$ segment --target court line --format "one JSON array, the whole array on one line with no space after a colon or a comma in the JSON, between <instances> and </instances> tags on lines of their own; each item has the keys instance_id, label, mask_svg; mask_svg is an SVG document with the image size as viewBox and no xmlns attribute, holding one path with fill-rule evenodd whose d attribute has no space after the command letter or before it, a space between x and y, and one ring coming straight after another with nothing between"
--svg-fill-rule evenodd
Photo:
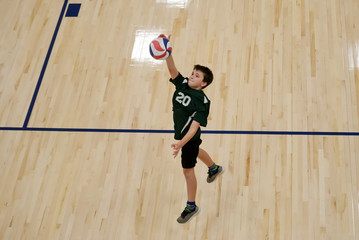
<instances>
[{"instance_id":1,"label":"court line","mask_svg":"<svg viewBox=\"0 0 359 240\"><path fill-rule=\"evenodd\" d=\"M42 68L32 99L27 113L26 118L23 125L23 128L27 128L29 120L30 120L31 114L33 110L39 90L45 73L50 56L59 30L65 11L68 1L69 0L64 0L64 3L58 20L52 39L43 65Z\"/></svg>"},{"instance_id":2,"label":"court line","mask_svg":"<svg viewBox=\"0 0 359 240\"><path fill-rule=\"evenodd\" d=\"M47 132L71 132L108 133L163 133L167 134L170 133L174 134L174 130L168 130L134 129L107 129L85 128L51 128L29 127L0 127L0 131L24 131ZM321 132L299 131L250 131L228 130L202 130L202 134L212 134L235 135L302 135L307 136L311 135L322 136L359 136L359 132Z\"/></svg>"}]
</instances>

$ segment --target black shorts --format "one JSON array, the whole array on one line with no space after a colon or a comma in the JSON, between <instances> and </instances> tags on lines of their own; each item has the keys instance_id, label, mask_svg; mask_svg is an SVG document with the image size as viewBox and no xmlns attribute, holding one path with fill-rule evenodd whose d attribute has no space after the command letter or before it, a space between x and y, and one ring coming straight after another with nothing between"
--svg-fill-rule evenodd
<instances>
[{"instance_id":1,"label":"black shorts","mask_svg":"<svg viewBox=\"0 0 359 240\"><path fill-rule=\"evenodd\" d=\"M181 160L182 166L184 169L194 168L197 162L197 158L199 153L199 147L202 142L201 138L196 140L190 141L185 144L182 148Z\"/></svg>"}]
</instances>

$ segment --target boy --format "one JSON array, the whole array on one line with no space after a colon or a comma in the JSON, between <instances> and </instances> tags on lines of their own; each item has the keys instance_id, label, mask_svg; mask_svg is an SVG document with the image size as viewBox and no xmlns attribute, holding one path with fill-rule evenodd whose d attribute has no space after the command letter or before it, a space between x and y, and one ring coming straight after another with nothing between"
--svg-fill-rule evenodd
<instances>
[{"instance_id":1,"label":"boy","mask_svg":"<svg viewBox=\"0 0 359 240\"><path fill-rule=\"evenodd\" d=\"M173 114L175 134L175 139L180 141L170 146L174 149L173 155L175 158L182 148L181 161L184 175L186 180L188 201L186 206L180 217L176 220L180 223L186 223L193 217L199 213L200 209L195 202L197 186L197 182L194 169L197 157L209 167L207 181L208 183L213 182L219 174L223 173L223 167L216 165L206 151L199 147L202 141L200 138L201 132L200 125L204 127L207 125L207 119L209 112L210 102L202 90L204 88L211 84L213 77L211 70L206 67L199 65L195 65L192 73L189 78L185 78L178 72L171 54L166 60L167 65L171 78L170 80L176 87L172 100L173 106ZM159 37L166 37L162 33ZM171 35L168 36L169 40Z\"/></svg>"}]
</instances>

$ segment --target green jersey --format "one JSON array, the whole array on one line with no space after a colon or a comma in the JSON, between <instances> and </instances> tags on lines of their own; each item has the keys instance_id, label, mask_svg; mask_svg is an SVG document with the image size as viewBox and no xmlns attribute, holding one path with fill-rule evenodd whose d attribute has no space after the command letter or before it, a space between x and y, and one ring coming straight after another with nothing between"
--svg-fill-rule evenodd
<instances>
[{"instance_id":1,"label":"green jersey","mask_svg":"<svg viewBox=\"0 0 359 240\"><path fill-rule=\"evenodd\" d=\"M207 97L202 90L191 89L188 85L188 78L184 78L180 73L175 79L169 79L176 87L172 100L173 108L173 115L175 135L175 140L181 140L185 135L188 131L193 120L201 124L201 126L206 127L207 123L207 118L209 114L210 105L210 101ZM197 131L191 140L195 140L200 138L201 131L199 127Z\"/></svg>"}]
</instances>

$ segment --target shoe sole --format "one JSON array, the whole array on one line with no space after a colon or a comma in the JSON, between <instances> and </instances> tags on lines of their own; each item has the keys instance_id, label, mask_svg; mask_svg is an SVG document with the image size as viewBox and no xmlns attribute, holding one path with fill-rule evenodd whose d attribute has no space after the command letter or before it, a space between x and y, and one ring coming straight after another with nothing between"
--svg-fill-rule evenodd
<instances>
[{"instance_id":1,"label":"shoe sole","mask_svg":"<svg viewBox=\"0 0 359 240\"><path fill-rule=\"evenodd\" d=\"M198 210L195 214L191 216L191 218L187 221L182 223L178 222L180 224L184 224L190 222L193 218L199 214L201 210L200 207L197 206Z\"/></svg>"},{"instance_id":2,"label":"shoe sole","mask_svg":"<svg viewBox=\"0 0 359 240\"><path fill-rule=\"evenodd\" d=\"M216 181L218 177L224 173L225 172L225 168L222 166L221 165L222 169L222 170L216 177L212 182L208 182L208 183L212 183Z\"/></svg>"}]
</instances>

